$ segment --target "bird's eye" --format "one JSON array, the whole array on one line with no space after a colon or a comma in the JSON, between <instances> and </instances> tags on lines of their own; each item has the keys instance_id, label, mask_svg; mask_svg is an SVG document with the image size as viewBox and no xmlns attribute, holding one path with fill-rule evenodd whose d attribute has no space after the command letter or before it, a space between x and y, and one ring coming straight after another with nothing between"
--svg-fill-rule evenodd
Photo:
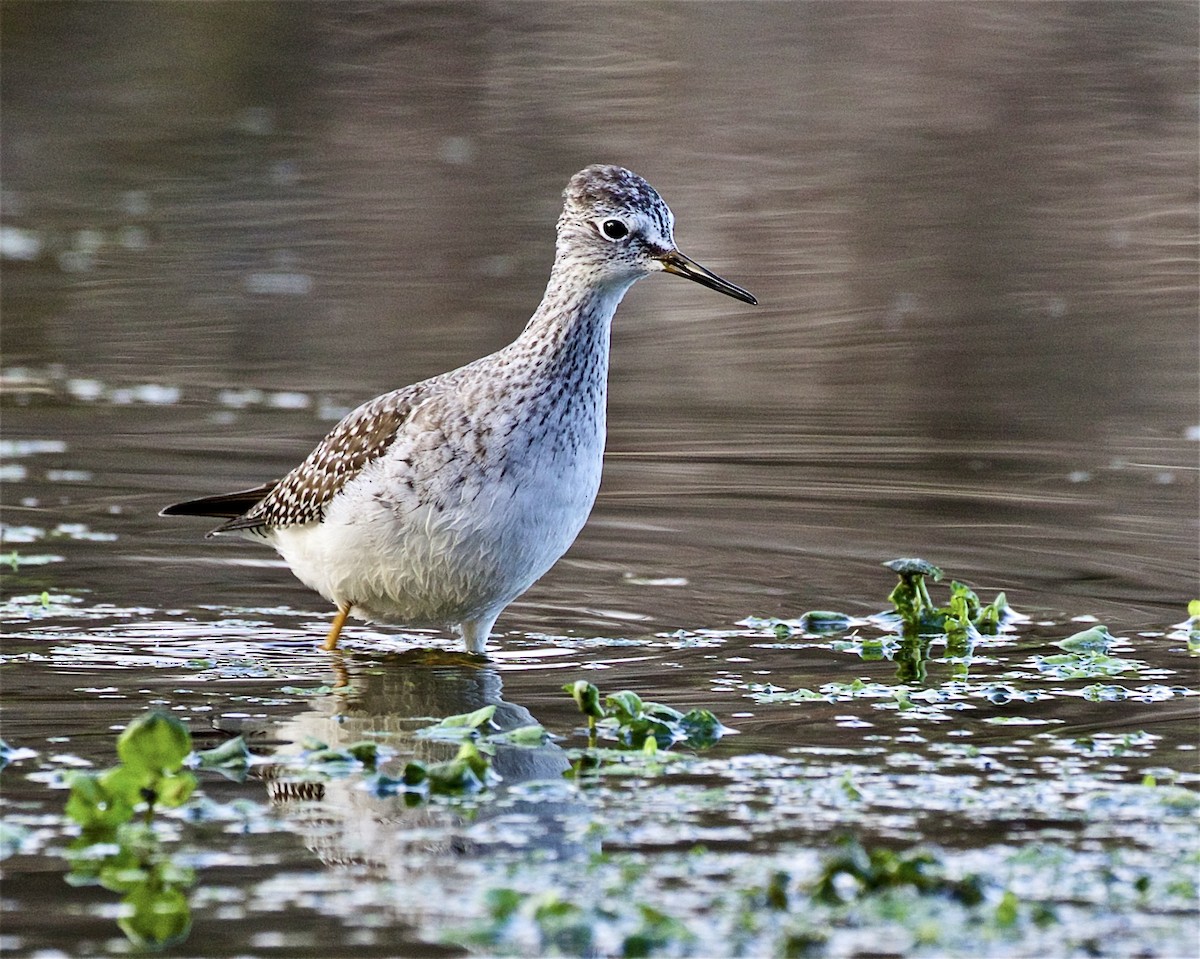
<instances>
[{"instance_id":1,"label":"bird's eye","mask_svg":"<svg viewBox=\"0 0 1200 959\"><path fill-rule=\"evenodd\" d=\"M607 239L614 241L619 240L627 236L630 232L628 226L620 220L616 219L609 219L602 222L599 227L601 234Z\"/></svg>"}]
</instances>

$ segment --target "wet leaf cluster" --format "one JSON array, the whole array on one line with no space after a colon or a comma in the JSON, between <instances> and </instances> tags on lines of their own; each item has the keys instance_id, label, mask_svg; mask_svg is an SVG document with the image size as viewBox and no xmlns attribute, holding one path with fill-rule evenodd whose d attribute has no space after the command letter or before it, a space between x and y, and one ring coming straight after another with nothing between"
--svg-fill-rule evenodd
<instances>
[{"instance_id":1,"label":"wet leaf cluster","mask_svg":"<svg viewBox=\"0 0 1200 959\"><path fill-rule=\"evenodd\" d=\"M975 634L995 635L1018 615L1009 607L1005 594L1001 591L989 604L984 604L973 590L958 581L951 581L949 599L945 605L937 606L931 598L925 581L926 577L939 582L943 574L941 569L920 558L902 558L882 563L899 576L899 583L888 596L904 634L946 634L950 639L966 640Z\"/></svg>"},{"instance_id":2,"label":"wet leaf cluster","mask_svg":"<svg viewBox=\"0 0 1200 959\"><path fill-rule=\"evenodd\" d=\"M555 956L610 955L627 957L716 954L712 945L720 940L722 954L823 955L834 931L859 925L864 915L915 911L914 904L927 899L933 912L951 905L978 923L1000 929L1017 921L1024 908L1018 897L971 872L957 878L933 849L899 852L884 846L864 846L856 836L846 836L834 842L814 873L771 862L752 879L749 875L725 876L702 923L655 905L654 885L662 880L646 862L602 853L593 858L581 879L593 893L589 895L582 887L534 888L499 885L486 891L484 918L468 930L450 938L492 954ZM696 847L681 868L686 875L707 855L704 847Z\"/></svg>"},{"instance_id":3,"label":"wet leaf cluster","mask_svg":"<svg viewBox=\"0 0 1200 959\"><path fill-rule=\"evenodd\" d=\"M431 796L463 796L480 792L499 780L491 765L491 757L472 742L463 742L453 760L427 764L415 759L406 763L400 776L392 777L379 773L369 782L369 789L377 796L403 794L409 804L417 804Z\"/></svg>"},{"instance_id":4,"label":"wet leaf cluster","mask_svg":"<svg viewBox=\"0 0 1200 959\"><path fill-rule=\"evenodd\" d=\"M680 744L693 749L706 749L715 744L728 731L711 711L704 709L692 709L685 713L666 705L645 700L632 690L625 690L603 697L595 685L585 680L578 680L563 687L572 697L588 722L589 746L595 746L597 734L603 732L621 748L651 752Z\"/></svg>"},{"instance_id":5,"label":"wet leaf cluster","mask_svg":"<svg viewBox=\"0 0 1200 959\"><path fill-rule=\"evenodd\" d=\"M539 724L534 723L505 730L500 729L493 721L497 707L493 703L468 713L446 717L436 724L419 730L417 736L425 738L449 741L459 741L470 740L480 745L484 752L490 754L498 744L531 747L540 746L550 738L549 733Z\"/></svg>"},{"instance_id":6,"label":"wet leaf cluster","mask_svg":"<svg viewBox=\"0 0 1200 959\"><path fill-rule=\"evenodd\" d=\"M196 778L182 767L191 752L191 736L182 722L162 712L150 712L133 720L117 739L118 765L99 773L78 773L73 776L64 814L83 830L69 849L70 872L67 881L75 885L98 884L123 896L119 927L133 943L144 948L161 948L186 938L192 922L185 890L196 881L192 869L178 865L164 849L153 820L157 809L179 807L188 800L196 786Z\"/></svg>"},{"instance_id":7,"label":"wet leaf cluster","mask_svg":"<svg viewBox=\"0 0 1200 959\"><path fill-rule=\"evenodd\" d=\"M492 721L497 706L489 705L471 712L449 716L416 732L419 738L460 743L455 757L445 761L429 763L414 759L405 762L398 775L390 775L379 768L385 758L377 741L363 740L338 748L311 739L302 751L283 765L307 778L315 776L335 778L358 774L365 776L366 790L379 797L402 795L407 805L419 805L434 797L464 797L482 792L501 780L491 766L497 744L535 746L545 741L547 734L539 724L506 731L499 730Z\"/></svg>"},{"instance_id":8,"label":"wet leaf cluster","mask_svg":"<svg viewBox=\"0 0 1200 959\"><path fill-rule=\"evenodd\" d=\"M968 906L975 906L983 900L983 882L979 876L971 875L961 879L952 879L946 876L943 868L932 852L923 849L902 854L886 847L865 848L856 837L844 837L838 841L839 850L827 859L811 893L813 899L828 904L837 904L885 889L909 887L922 895L945 895ZM850 879L854 889L849 889L843 879Z\"/></svg>"},{"instance_id":9,"label":"wet leaf cluster","mask_svg":"<svg viewBox=\"0 0 1200 959\"><path fill-rule=\"evenodd\" d=\"M576 956L608 954L637 959L654 955L678 953L680 947L693 945L697 938L684 923L645 902L623 903L619 900L575 902L554 889L527 895L508 886L491 889L487 896L488 918L463 938L474 946L503 950L513 938L535 941L538 955Z\"/></svg>"}]
</instances>

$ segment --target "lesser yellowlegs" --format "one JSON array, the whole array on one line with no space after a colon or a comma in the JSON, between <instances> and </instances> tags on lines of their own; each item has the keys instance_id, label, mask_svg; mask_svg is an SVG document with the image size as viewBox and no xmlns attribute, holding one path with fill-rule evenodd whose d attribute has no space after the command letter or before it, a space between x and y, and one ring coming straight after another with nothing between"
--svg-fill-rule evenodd
<instances>
[{"instance_id":1,"label":"lesser yellowlegs","mask_svg":"<svg viewBox=\"0 0 1200 959\"><path fill-rule=\"evenodd\" d=\"M751 294L697 264L675 248L672 211L646 181L620 166L594 165L570 179L558 223L555 261L543 300L522 333L509 346L458 369L375 398L346 415L302 463L280 480L247 490L188 501L164 508L162 514L228 518L209 535L232 533L274 546L300 580L338 607L324 646L334 649L347 617L413 626L456 626L471 652L480 653L500 612L548 571L573 542L590 513L600 483L606 428L607 373L611 322L620 300L634 282L658 270L673 273L745 302L757 303Z\"/></svg>"}]
</instances>

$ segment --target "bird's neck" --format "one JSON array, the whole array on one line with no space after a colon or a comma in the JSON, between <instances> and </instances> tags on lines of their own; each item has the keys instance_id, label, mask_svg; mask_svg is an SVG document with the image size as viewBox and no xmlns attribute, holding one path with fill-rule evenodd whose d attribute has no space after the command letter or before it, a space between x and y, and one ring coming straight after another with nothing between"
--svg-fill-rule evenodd
<instances>
[{"instance_id":1,"label":"bird's neck","mask_svg":"<svg viewBox=\"0 0 1200 959\"><path fill-rule=\"evenodd\" d=\"M622 298L634 280L611 283L580 283L579 273L556 263L540 305L518 339L518 343L541 354L549 362L564 362L570 365L598 366L602 376L606 376L612 318Z\"/></svg>"}]
</instances>

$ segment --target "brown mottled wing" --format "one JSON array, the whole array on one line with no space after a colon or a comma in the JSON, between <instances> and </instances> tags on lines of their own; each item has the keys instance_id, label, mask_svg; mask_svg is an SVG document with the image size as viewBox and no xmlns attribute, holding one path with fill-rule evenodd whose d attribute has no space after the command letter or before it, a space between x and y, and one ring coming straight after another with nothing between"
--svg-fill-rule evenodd
<instances>
[{"instance_id":1,"label":"brown mottled wing","mask_svg":"<svg viewBox=\"0 0 1200 959\"><path fill-rule=\"evenodd\" d=\"M248 530L262 530L304 524L323 519L326 506L345 484L392 443L401 427L424 397L425 391L417 385L381 396L365 404L349 414L331 431L303 462L272 488L268 494L243 514L216 528L214 533Z\"/></svg>"}]
</instances>

